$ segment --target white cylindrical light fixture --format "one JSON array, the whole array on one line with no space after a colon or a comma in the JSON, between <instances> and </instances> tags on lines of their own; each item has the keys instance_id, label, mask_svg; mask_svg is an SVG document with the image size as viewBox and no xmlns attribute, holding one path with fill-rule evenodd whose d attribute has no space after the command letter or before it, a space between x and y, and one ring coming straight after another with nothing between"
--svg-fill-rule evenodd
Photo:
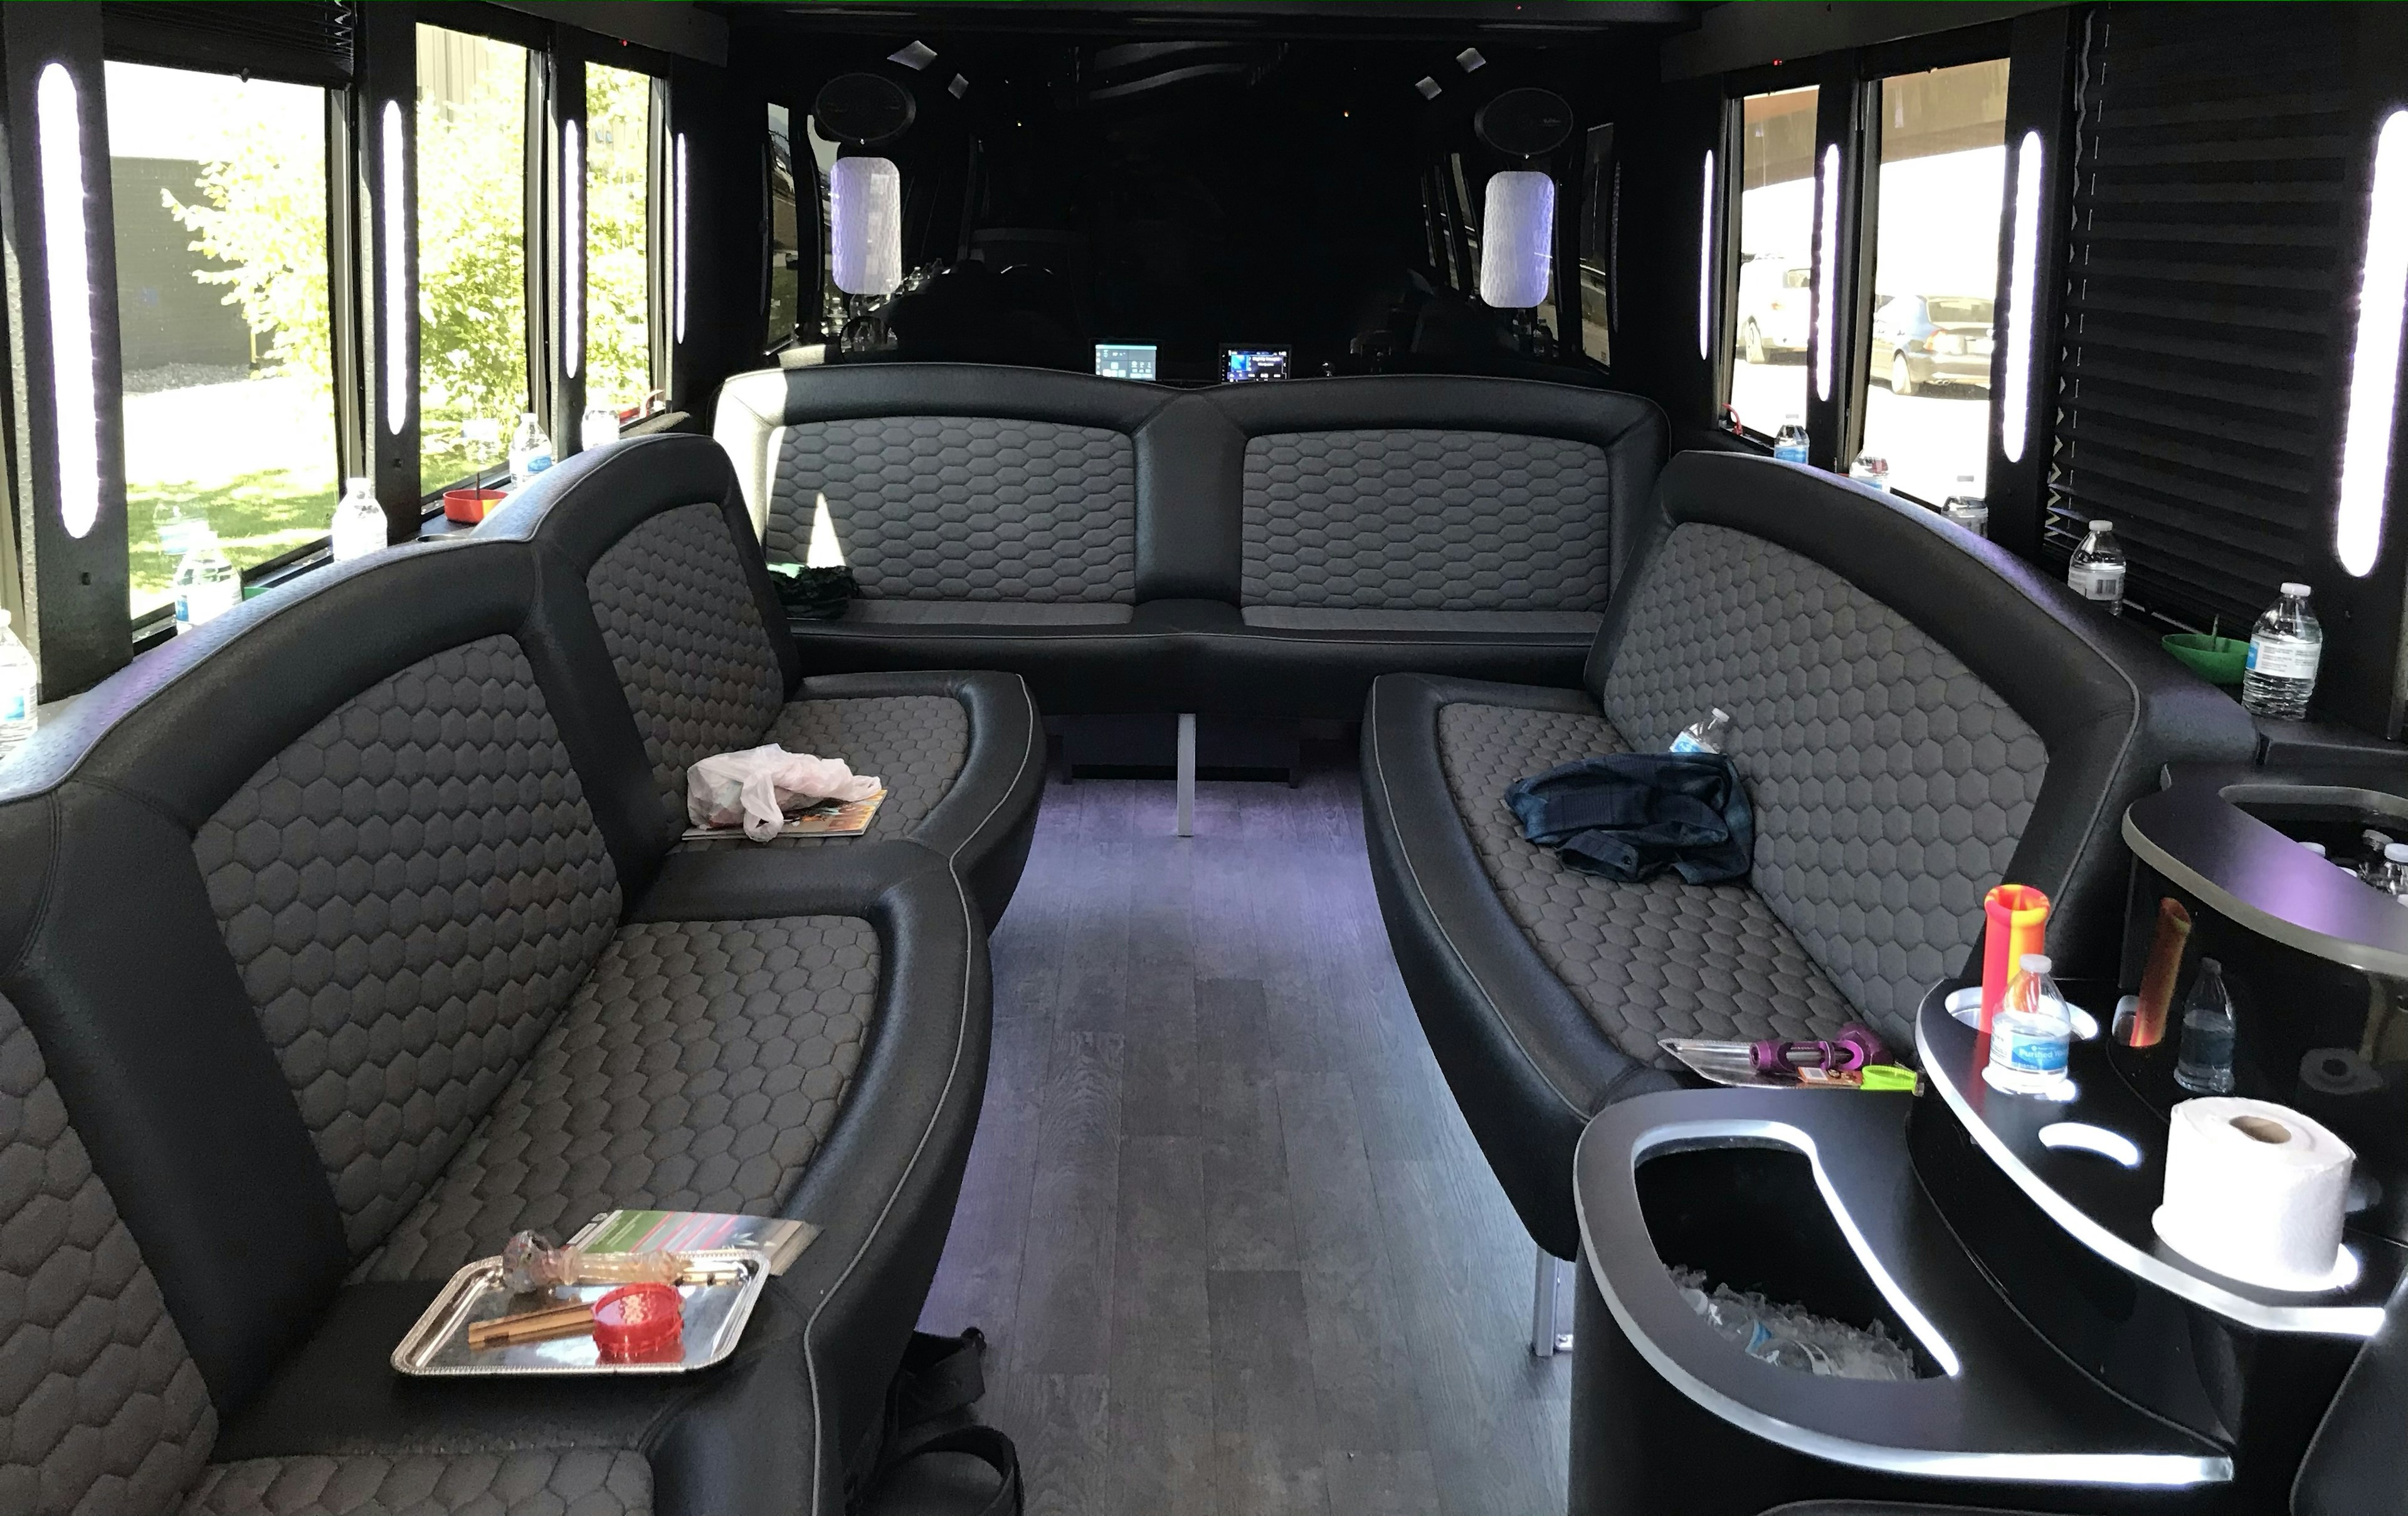
<instances>
[{"instance_id":1,"label":"white cylindrical light fixture","mask_svg":"<svg viewBox=\"0 0 2408 1516\"><path fill-rule=\"evenodd\" d=\"M42 68L36 86L36 136L43 226L44 266L48 294L54 436L62 523L72 538L84 538L96 523L100 504L100 457L84 158L79 118L79 90L65 65L54 62Z\"/></svg>"},{"instance_id":2,"label":"white cylindrical light fixture","mask_svg":"<svg viewBox=\"0 0 2408 1516\"><path fill-rule=\"evenodd\" d=\"M2011 246L2004 379L2000 408L2001 451L2009 462L2019 462L2025 453L2028 432L2034 304L2037 294L2037 247L2043 147L2039 132L2031 131L2024 136L2016 153L2013 238Z\"/></svg>"},{"instance_id":3,"label":"white cylindrical light fixture","mask_svg":"<svg viewBox=\"0 0 2408 1516\"><path fill-rule=\"evenodd\" d=\"M689 215L688 207L689 175L686 134L680 132L675 139L674 187L674 329L676 340L682 342L686 337L689 240Z\"/></svg>"},{"instance_id":4,"label":"white cylindrical light fixture","mask_svg":"<svg viewBox=\"0 0 2408 1516\"><path fill-rule=\"evenodd\" d=\"M1701 359L1710 358L1710 332L1713 266L1713 232L1715 199L1715 153L1710 149L1704 155L1698 264L1697 315L1698 351Z\"/></svg>"},{"instance_id":5,"label":"white cylindrical light fixture","mask_svg":"<svg viewBox=\"0 0 2408 1516\"><path fill-rule=\"evenodd\" d=\"M1551 265L1555 186L1550 175L1533 170L1508 170L1493 174L1486 184L1481 242L1480 295L1484 303L1494 308L1533 308L1545 301Z\"/></svg>"},{"instance_id":6,"label":"white cylindrical light fixture","mask_svg":"<svg viewBox=\"0 0 2408 1516\"><path fill-rule=\"evenodd\" d=\"M1830 144L1824 149L1819 187L1820 210L1818 245L1815 259L1815 346L1814 375L1817 399L1830 399L1834 365L1836 293L1835 257L1838 231L1838 181L1840 156L1838 145Z\"/></svg>"},{"instance_id":7,"label":"white cylindrical light fixture","mask_svg":"<svg viewBox=\"0 0 2408 1516\"><path fill-rule=\"evenodd\" d=\"M899 169L890 159L851 155L837 160L830 175L833 280L847 294L881 296L890 293L901 283L902 187Z\"/></svg>"},{"instance_id":8,"label":"white cylindrical light fixture","mask_svg":"<svg viewBox=\"0 0 2408 1516\"><path fill-rule=\"evenodd\" d=\"M388 100L382 113L380 146L381 242L385 422L390 435L397 436L404 430L408 411L406 322L408 316L405 279L404 172L404 133L399 102Z\"/></svg>"},{"instance_id":9,"label":"white cylindrical light fixture","mask_svg":"<svg viewBox=\"0 0 2408 1516\"><path fill-rule=\"evenodd\" d=\"M582 215L585 180L582 159L580 121L571 117L562 124L562 307L565 367L567 377L577 378L581 363L583 339L584 233Z\"/></svg>"},{"instance_id":10,"label":"white cylindrical light fixture","mask_svg":"<svg viewBox=\"0 0 2408 1516\"><path fill-rule=\"evenodd\" d=\"M2335 531L2335 553L2347 573L2361 577L2372 571L2379 557L2390 469L2404 318L2408 318L2408 110L2394 110L2380 127L2369 193L2366 247L2342 458L2342 469Z\"/></svg>"}]
</instances>

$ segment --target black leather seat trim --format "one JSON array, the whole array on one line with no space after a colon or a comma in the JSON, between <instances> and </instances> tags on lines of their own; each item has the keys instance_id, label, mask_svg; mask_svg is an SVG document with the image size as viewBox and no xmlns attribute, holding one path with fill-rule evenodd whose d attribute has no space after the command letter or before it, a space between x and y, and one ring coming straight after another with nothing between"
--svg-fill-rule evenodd
<instances>
[{"instance_id":1,"label":"black leather seat trim","mask_svg":"<svg viewBox=\"0 0 2408 1516\"><path fill-rule=\"evenodd\" d=\"M1555 1256L1570 1258L1579 1250L1570 1166L1580 1133L1596 1111L1613 1100L1678 1085L1672 1076L1636 1062L1615 1047L1543 962L1501 904L1462 825L1437 753L1436 713L1446 704L1463 702L1593 712L1595 704L1580 692L1406 675L1383 677L1372 688L1361 735L1365 821L1374 885L1399 967L1436 1057L1482 1150L1532 1237Z\"/></svg>"}]
</instances>

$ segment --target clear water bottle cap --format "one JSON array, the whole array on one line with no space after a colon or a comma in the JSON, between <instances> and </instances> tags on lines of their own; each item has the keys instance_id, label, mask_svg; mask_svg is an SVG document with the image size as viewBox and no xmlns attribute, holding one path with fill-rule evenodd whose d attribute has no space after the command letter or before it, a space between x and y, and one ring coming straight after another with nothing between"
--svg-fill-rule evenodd
<instances>
[{"instance_id":1,"label":"clear water bottle cap","mask_svg":"<svg viewBox=\"0 0 2408 1516\"><path fill-rule=\"evenodd\" d=\"M356 494L372 493L374 489L372 478L365 477L351 477L346 479L346 493Z\"/></svg>"},{"instance_id":2,"label":"clear water bottle cap","mask_svg":"<svg viewBox=\"0 0 2408 1516\"><path fill-rule=\"evenodd\" d=\"M2023 955L2019 962L2022 969L2027 975L2042 975L2053 972L2053 962L2050 955L2032 953Z\"/></svg>"},{"instance_id":3,"label":"clear water bottle cap","mask_svg":"<svg viewBox=\"0 0 2408 1516\"><path fill-rule=\"evenodd\" d=\"M2113 521L2101 520L2094 520L2088 522L2090 531L2097 532L2112 531L2113 527Z\"/></svg>"},{"instance_id":4,"label":"clear water bottle cap","mask_svg":"<svg viewBox=\"0 0 2408 1516\"><path fill-rule=\"evenodd\" d=\"M1728 712L1720 708L1711 708L1711 715L1713 719L1727 722L1731 719Z\"/></svg>"},{"instance_id":5,"label":"clear water bottle cap","mask_svg":"<svg viewBox=\"0 0 2408 1516\"><path fill-rule=\"evenodd\" d=\"M2312 594L2312 587L2308 584L2297 582L2284 582L2280 589L2285 595L2305 597Z\"/></svg>"}]
</instances>

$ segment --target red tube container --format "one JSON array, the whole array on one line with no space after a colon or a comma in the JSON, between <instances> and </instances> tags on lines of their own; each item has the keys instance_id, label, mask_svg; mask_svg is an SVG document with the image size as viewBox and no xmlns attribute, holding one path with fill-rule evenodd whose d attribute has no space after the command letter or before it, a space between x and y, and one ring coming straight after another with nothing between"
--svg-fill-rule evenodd
<instances>
[{"instance_id":1,"label":"red tube container","mask_svg":"<svg viewBox=\"0 0 2408 1516\"><path fill-rule=\"evenodd\" d=\"M1985 927L1979 1031L1986 1035L2009 988L2015 967L2026 954L2043 952L2044 929L2050 908L2046 894L2033 887L2003 883L1990 890L1985 897Z\"/></svg>"}]
</instances>

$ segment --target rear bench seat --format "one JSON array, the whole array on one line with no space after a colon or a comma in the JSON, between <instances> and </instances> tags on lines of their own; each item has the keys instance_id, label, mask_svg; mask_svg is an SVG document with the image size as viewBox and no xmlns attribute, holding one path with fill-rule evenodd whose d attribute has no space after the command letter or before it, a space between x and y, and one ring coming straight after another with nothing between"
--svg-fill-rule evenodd
<instances>
[{"instance_id":1,"label":"rear bench seat","mask_svg":"<svg viewBox=\"0 0 2408 1516\"><path fill-rule=\"evenodd\" d=\"M2246 761L2255 733L2241 709L2122 626L2107 623L2019 561L1922 509L1797 466L1732 454L1685 453L1673 460L1577 690L1398 674L1376 682L1363 719L1365 805L1374 879L1393 946L1426 1034L1473 1131L1536 1241L1561 1258L1575 1254L1570 1160L1582 1127L1603 1105L1681 1082L1656 1037L1824 1037L1862 1019L1911 1057L1913 1013L1929 984L1962 969L1982 928L1982 894L2003 879L2040 886L2056 904L2048 943L2064 972L2111 971L2128 869L2116 830L2121 812L2171 760ZM1514 780L1590 753L1663 751L1681 728L1718 705L1733 716L1727 750L1748 780L1758 829L1752 880L1725 886L1624 884L1572 871L1523 837L1502 797Z\"/></svg>"},{"instance_id":2,"label":"rear bench seat","mask_svg":"<svg viewBox=\"0 0 2408 1516\"><path fill-rule=\"evenodd\" d=\"M916 364L837 366L741 375L724 388L714 423L772 561L805 561L821 505L863 593L842 621L794 627L813 664L845 668L997 667L1024 673L1050 711L1203 710L1245 715L1353 718L1373 677L1399 669L1572 684L1665 455L1666 424L1656 407L1628 395L1512 379L1406 376L1283 381L1183 393L1111 379L982 365Z\"/></svg>"},{"instance_id":3,"label":"rear bench seat","mask_svg":"<svg viewBox=\"0 0 2408 1516\"><path fill-rule=\"evenodd\" d=\"M0 773L0 1510L121 1511L838 1512L876 1447L882 1399L940 1252L982 1091L990 1009L981 912L956 865L979 842L1025 828L1004 791L996 815L945 833L946 797L899 837L816 849L675 851L653 767L568 548L545 534L573 508L649 522L733 497L716 457L639 443L575 462L515 506L528 532L382 554L250 604L96 688ZM403 1380L385 1358L444 1279L524 1225L566 1232L614 1205L741 1210L810 1219L822 1235L767 1294L736 1360L695 1380L505 1384ZM985 772L976 696L961 786Z\"/></svg>"}]
</instances>

